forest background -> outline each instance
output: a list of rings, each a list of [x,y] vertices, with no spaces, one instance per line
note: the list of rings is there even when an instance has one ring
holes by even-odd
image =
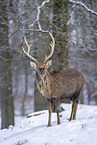
[[[31,55],[35,57],[39,62],[43,62],[45,56],[49,54],[51,49],[49,44],[51,39],[48,33],[50,31],[53,35],[55,39],[55,50],[54,54],[52,58],[53,64],[49,71],[56,70],[63,70],[67,68],[75,68],[81,71],[85,78],[85,84],[83,89],[81,93],[80,102],[82,104],[88,104],[97,105],[97,11],[97,4],[96,0],[82,0],[78,1],[68,0],[1,0],[0,3],[0,19],[0,57],[0,96],[1,120],[3,120],[1,126],[3,128],[7,127],[11,124],[14,125],[14,116],[23,116],[34,111],[42,110],[47,108],[46,100],[39,92],[36,86],[35,81],[35,70],[30,67],[30,59],[24,54],[22,50],[22,46],[27,50],[26,46],[24,43],[24,37],[25,35],[29,44],[33,43],[31,50]]]

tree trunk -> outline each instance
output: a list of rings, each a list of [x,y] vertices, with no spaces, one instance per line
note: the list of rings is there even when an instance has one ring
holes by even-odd
[[[2,0],[1,4],[2,6],[1,5],[1,10],[3,15],[2,16],[2,23],[0,23],[1,25],[2,30],[1,33],[1,57],[4,59],[2,59],[0,64],[1,64],[0,68],[1,70],[0,75],[2,76],[1,91],[1,119],[2,123],[1,128],[5,128],[9,126],[10,125],[14,125],[14,107],[13,103],[12,88],[12,79],[11,62],[10,49],[9,45],[8,32],[9,27],[8,26],[8,1]]]
[[[7,97],[7,93],[5,89],[6,88],[0,88],[0,95],[1,101],[0,99],[1,105],[1,128],[7,128],[8,126],[8,104]],[[4,96],[5,96],[5,97],[4,98]]]
[[[54,54],[53,57],[53,69],[56,70],[63,70],[68,67],[68,38],[67,33],[68,33],[67,29],[68,13],[68,2],[63,0],[53,0],[53,34],[55,38],[56,43],[55,48]],[[54,112],[56,111],[55,107],[55,103],[54,102],[53,111]],[[64,100],[61,101],[64,102]]]
[[[67,28],[67,24],[68,18],[67,20],[68,14],[68,2],[63,0],[53,0],[53,31],[56,43],[55,47],[55,51],[53,57],[53,68],[57,70],[65,70],[63,69],[68,67],[68,41],[67,32],[68,34]]]
[[[63,70],[63,69],[68,67],[68,49],[67,47],[68,43],[67,38],[68,40],[67,35],[67,11],[68,13],[67,8],[67,4],[69,3],[63,0],[59,1],[60,0],[53,0],[53,4],[51,12],[53,13],[52,19],[53,27],[52,32],[55,39],[55,50],[52,58],[53,60],[53,66],[52,68],[56,70]],[[45,109],[46,107],[46,103],[45,98],[41,95],[36,86],[36,83],[35,86],[34,95],[35,97],[34,102],[35,106],[35,110],[39,109],[37,108]]]
[[[22,103],[22,116],[26,115],[25,114],[25,101],[27,97],[28,85],[28,69],[26,65],[25,64],[24,70],[25,68],[25,93],[23,94]]]

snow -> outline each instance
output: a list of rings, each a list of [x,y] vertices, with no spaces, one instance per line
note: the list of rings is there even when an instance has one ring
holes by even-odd
[[[46,110],[41,111],[32,113],[32,114],[27,115],[30,117],[28,118],[26,118],[21,121],[17,122],[15,126],[9,126],[9,129],[6,129],[0,130],[0,145],[25,145],[23,144],[30,145],[97,145],[97,106],[79,105],[78,108],[77,115],[77,119],[69,122],[68,119],[70,115],[71,108],[71,104],[61,104],[61,106],[66,110],[60,113],[61,124],[59,125],[57,125],[56,120],[57,120],[56,113],[53,113],[52,116],[52,127],[47,127],[48,119],[48,111]]]
[[[15,124],[20,121],[24,119],[25,117],[26,119],[26,116],[22,116],[16,115],[14,117]],[[0,130],[1,128],[1,113],[0,115]]]

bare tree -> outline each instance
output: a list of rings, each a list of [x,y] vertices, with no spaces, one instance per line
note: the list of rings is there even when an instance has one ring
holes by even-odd
[[[7,127],[11,124],[12,125],[14,125],[14,108],[13,103],[12,88],[12,84],[11,67],[11,60],[12,58],[10,54],[10,49],[8,35],[9,26],[8,25],[8,1],[2,0],[1,3],[1,14],[2,12],[1,19],[1,29],[2,27],[1,32],[1,54],[2,58],[5,58],[1,60],[0,59],[1,65],[1,67],[0,65],[2,71],[0,73],[2,77],[1,84],[2,86],[0,87],[1,89],[0,88],[1,92],[0,94],[1,100],[1,110],[2,126],[0,127],[4,128]]]

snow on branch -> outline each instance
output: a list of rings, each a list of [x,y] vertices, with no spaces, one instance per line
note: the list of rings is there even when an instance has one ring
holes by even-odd
[[[97,96],[97,91],[96,91],[89,97],[92,98],[94,97]]]
[[[9,59],[5,59],[4,57],[0,56],[0,60],[1,59],[5,61],[9,61]]]
[[[51,0],[47,0],[43,1],[41,5],[37,7],[37,12],[38,10],[36,20],[29,26],[32,27],[33,27],[36,22],[38,23],[39,30],[36,29],[36,31],[49,32],[44,30],[43,30],[40,23],[39,18],[40,20],[40,15],[41,9],[45,4],[46,3],[47,3]],[[33,28],[32,30],[34,30]]]
[[[90,9],[83,3],[79,1],[69,0],[68,1],[74,4],[82,5],[86,10],[96,15],[97,15],[97,12],[94,11]]]

